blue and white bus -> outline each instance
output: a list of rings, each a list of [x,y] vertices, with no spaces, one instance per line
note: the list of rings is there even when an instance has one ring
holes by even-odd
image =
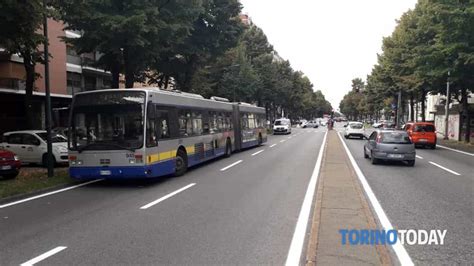
[[[231,103],[227,99],[216,97],[206,99],[199,95],[174,91],[166,91],[155,88],[146,88],[142,89],[118,89],[94,91],[79,93],[74,96],[71,109],[68,146],[69,150],[69,168],[70,176],[76,179],[92,179],[96,178],[119,179],[149,178],[172,174],[181,175],[186,172],[187,168],[220,156],[229,156],[235,151],[260,145],[267,140],[265,109],[244,103]]]

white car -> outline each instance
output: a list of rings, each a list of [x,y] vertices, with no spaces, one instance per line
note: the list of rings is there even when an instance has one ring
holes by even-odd
[[[47,141],[46,143],[47,136],[47,132],[43,130],[29,130],[25,131],[21,131],[7,132],[3,134],[3,141],[0,145],[0,147],[11,151],[15,153],[23,163],[35,163],[45,165],[47,165]],[[61,164],[68,163],[68,159],[67,138],[62,135],[52,133],[52,140],[54,164],[59,163]]]
[[[348,124],[344,125],[345,128],[344,133],[344,137],[347,139],[351,137],[357,137],[361,139],[363,139],[365,134],[364,124],[360,122],[349,122]]]
[[[273,125],[273,134],[291,134],[291,123],[290,119],[282,118],[275,120],[274,124]]]

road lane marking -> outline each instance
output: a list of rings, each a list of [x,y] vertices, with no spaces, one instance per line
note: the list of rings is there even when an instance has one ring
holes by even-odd
[[[418,155],[416,155],[416,158],[421,159],[422,159],[424,158]]]
[[[53,191],[35,196],[27,198],[13,202],[2,205],[0,205],[0,209],[4,208],[18,204],[33,200],[44,197],[63,192],[77,188],[91,184],[97,182],[104,180],[102,179],[96,179],[98,180],[94,180],[76,185]]]
[[[24,266],[28,266],[33,265],[45,259],[58,253],[67,248],[68,247],[63,246],[59,246],[55,248],[36,257],[28,261],[21,264],[19,265]]]
[[[462,175],[458,173],[445,167],[431,161],[429,161],[429,163],[438,167],[442,169],[455,175],[461,176],[459,175]]]
[[[250,155],[253,156],[254,156],[264,151],[263,149],[261,150],[256,152]]]
[[[285,141],[284,139],[279,142],[282,143],[286,141],[286,139]]]
[[[238,160],[240,161],[237,161],[221,169],[220,170],[220,171],[224,171],[242,162],[242,160]]]
[[[278,144],[273,144],[269,147],[271,148],[277,145]]]
[[[289,136],[288,139],[291,139],[293,137]]]
[[[144,210],[149,208],[171,197],[193,186],[197,184],[196,183],[192,183],[182,188],[168,194],[156,200],[145,205],[141,207],[139,208],[143,210]]]
[[[361,170],[357,164],[349,149],[340,134],[337,134],[339,137],[344,147],[347,154],[356,173],[373,208],[382,226],[386,231],[395,229],[394,228],[385,213],[370,186]],[[398,241],[392,246],[394,250],[401,265],[414,265],[414,264],[404,246]]]
[[[299,265],[305,239],[306,232],[313,199],[320,170],[323,155],[326,145],[326,140],[327,134],[325,134],[323,139],[310,181],[308,185],[307,189],[298,218],[297,222],[290,246],[285,264],[286,266]]]
[[[441,145],[437,144],[436,146],[441,148],[449,150],[463,154],[471,156],[474,156],[474,153],[471,153],[455,149]]]

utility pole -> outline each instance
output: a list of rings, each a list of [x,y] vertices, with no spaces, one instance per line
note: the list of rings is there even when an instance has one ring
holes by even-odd
[[[448,133],[449,135],[448,123],[449,125],[449,111],[450,93],[450,81],[449,83],[450,75],[450,71],[448,71],[447,86],[446,90],[446,94],[445,113],[445,131],[444,140],[448,140],[449,138]]]
[[[43,0],[44,15],[43,18],[43,33],[45,38],[44,47],[44,55],[45,63],[44,61],[45,89],[46,104],[45,108],[46,118],[47,142],[47,161],[48,177],[54,177],[54,171],[52,150],[51,127],[51,119],[52,121],[51,112],[51,102],[50,91],[49,68],[49,47],[48,49],[49,43],[48,35],[47,18],[47,0]]]

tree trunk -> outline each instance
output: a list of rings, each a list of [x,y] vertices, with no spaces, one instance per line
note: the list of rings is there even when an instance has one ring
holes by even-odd
[[[119,80],[120,76],[120,65],[117,59],[117,62],[112,65],[111,68],[111,72],[112,76],[111,85],[112,88],[119,88],[120,82]]]
[[[36,76],[35,67],[35,63],[32,59],[32,55],[30,51],[25,51],[20,54],[23,58],[23,64],[26,72],[25,91],[24,109],[25,111],[25,122],[23,125],[24,129],[33,129],[33,114],[32,97],[34,88],[35,74]]]
[[[467,89],[465,88],[464,87],[461,91],[462,100],[461,103],[462,105],[463,121],[465,129],[464,135],[465,137],[463,142],[470,143],[470,133],[471,135],[470,128],[470,119],[471,119],[469,110],[468,97]]]
[[[425,122],[425,106],[426,90],[424,89],[422,89],[421,98],[421,116],[422,122]]]
[[[124,48],[123,53],[124,60],[125,76],[125,88],[133,88],[134,86],[135,78],[135,74],[133,61],[131,58],[132,56],[130,52],[130,49],[126,48]]]
[[[414,96],[412,91],[410,94],[410,119],[411,121],[415,121],[414,116]]]

